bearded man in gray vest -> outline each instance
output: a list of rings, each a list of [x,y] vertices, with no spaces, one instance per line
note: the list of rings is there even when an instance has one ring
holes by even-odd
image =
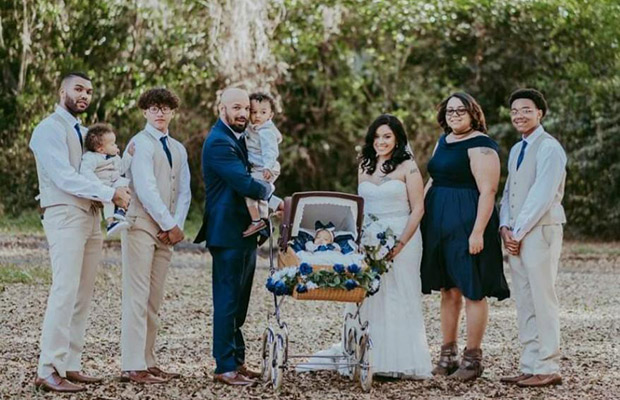
[[[35,387],[60,392],[78,392],[86,389],[78,383],[96,383],[102,379],[85,375],[81,371],[81,357],[84,346],[84,334],[98,266],[102,252],[102,238],[98,203],[113,201],[117,206],[127,208],[130,198],[129,188],[111,188],[98,181],[92,181],[79,174],[86,130],[76,117],[86,111],[92,99],[93,87],[90,79],[84,73],[72,72],[63,77],[59,93],[60,99],[54,112],[37,125],[30,140],[30,147],[35,155],[40,193],[38,197],[43,212],[43,226],[48,241],[52,272],[52,282],[43,324],[40,345],[40,355]]]
[[[155,344],[159,323],[158,312],[164,298],[164,284],[171,260],[174,245],[184,239],[183,228],[191,201],[190,176],[187,153],[182,143],[170,136],[169,126],[179,105],[179,98],[169,90],[162,88],[147,90],[139,97],[138,104],[146,120],[145,128],[129,141],[135,144],[135,151],[128,171],[134,196],[126,215],[132,226],[121,234],[122,272],[121,380],[142,384],[153,384],[165,382],[180,375],[162,370],[156,361]]]
[[[522,140],[511,148],[508,164],[508,175],[501,203],[500,218],[501,235],[508,253],[512,276],[513,291],[516,301],[519,338],[523,348],[520,361],[521,375],[502,378],[502,382],[525,387],[537,387],[561,384],[562,380],[559,373],[560,343],[559,305],[555,287],[563,237],[563,225],[566,221],[564,210],[561,204],[564,192],[567,157],[560,143],[543,129],[541,121],[547,112],[547,104],[542,94],[535,89],[519,89],[510,96],[511,117],[513,125],[522,136]]]

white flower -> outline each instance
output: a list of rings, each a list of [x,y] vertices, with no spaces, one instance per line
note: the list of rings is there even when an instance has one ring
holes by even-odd
[[[294,278],[297,274],[297,267],[288,267],[283,269],[285,275],[290,278]]]
[[[378,290],[380,286],[380,282],[381,283],[379,279],[373,279],[370,283],[370,290],[374,292]]]
[[[308,290],[312,290],[318,288],[318,285],[311,281],[310,281],[306,283],[306,286]]]
[[[382,259],[386,257],[388,255],[389,251],[390,250],[385,247],[381,247],[377,253],[377,259]]]

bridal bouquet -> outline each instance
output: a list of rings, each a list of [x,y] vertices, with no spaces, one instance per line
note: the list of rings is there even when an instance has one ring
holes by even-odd
[[[399,242],[396,235],[389,226],[381,222],[376,216],[369,214],[362,235],[361,244],[364,250],[366,263],[370,266],[371,270],[381,275],[388,271],[393,263],[386,258],[389,254]]]

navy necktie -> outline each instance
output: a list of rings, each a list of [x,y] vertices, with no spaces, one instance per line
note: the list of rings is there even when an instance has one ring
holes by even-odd
[[[527,147],[527,141],[523,140],[522,139],[522,144],[520,152],[518,156],[517,163],[517,170],[518,170],[523,160],[526,147]]]
[[[172,156],[167,143],[167,136],[164,136],[160,138],[160,140],[162,143],[164,151],[166,154],[170,167],[172,167]]]
[[[81,132],[79,127],[79,123],[77,123],[74,125],[75,131],[76,129],[77,135],[78,136],[82,149],[83,147],[83,140]]]

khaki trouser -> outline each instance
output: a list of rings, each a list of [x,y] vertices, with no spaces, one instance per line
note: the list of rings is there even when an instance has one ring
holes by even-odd
[[[245,199],[247,208],[258,207],[259,214],[261,218],[267,218],[269,210],[268,206],[268,202],[265,200],[257,200],[247,197]],[[262,170],[253,170],[250,175],[255,179],[265,181]],[[273,172],[272,177],[267,181],[273,184],[278,177],[281,171],[277,170]]]
[[[132,217],[132,228],[121,233],[122,263],[122,315],[121,338],[121,366],[123,371],[130,371],[143,370],[157,365],[154,348],[157,332],[159,326],[158,313],[164,294],[164,284],[172,254],[172,247],[162,243],[156,236],[159,229],[153,222],[141,217]]]
[[[520,365],[522,372],[528,374],[550,374],[559,372],[560,348],[559,304],[555,289],[555,285],[562,244],[563,234],[562,225],[538,225],[523,238],[519,256],[509,256],[509,262],[512,272],[513,293],[516,301],[519,338],[523,348]]]
[[[59,205],[46,208],[43,221],[44,230],[48,241],[52,272],[52,282],[43,324],[40,344],[41,350],[38,367],[38,375],[44,379],[56,370],[63,378],[67,371],[80,371],[86,324],[96,276],[97,267],[101,258],[102,244],[102,236],[97,212],[88,212],[72,205]]]

